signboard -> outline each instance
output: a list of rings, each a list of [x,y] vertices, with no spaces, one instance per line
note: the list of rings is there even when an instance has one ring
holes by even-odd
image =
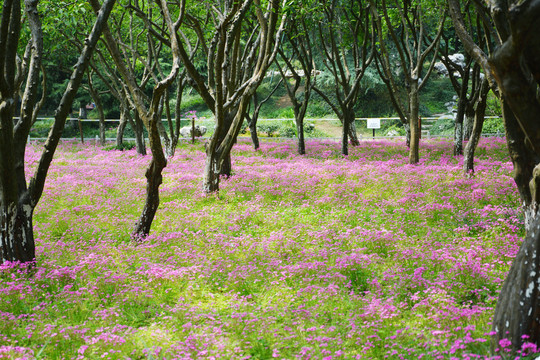
[[[380,129],[380,119],[378,118],[370,118],[368,119],[367,120],[367,128],[370,129]]]

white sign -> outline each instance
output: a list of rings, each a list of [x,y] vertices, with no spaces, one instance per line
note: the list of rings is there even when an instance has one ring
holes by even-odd
[[[370,129],[380,129],[380,119],[378,118],[370,118],[368,119],[367,120],[367,128]]]

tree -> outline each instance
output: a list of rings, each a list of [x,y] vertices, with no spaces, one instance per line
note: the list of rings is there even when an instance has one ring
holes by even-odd
[[[289,98],[292,103],[296,126],[297,140],[297,152],[301,155],[305,154],[304,121],[314,83],[313,78],[315,67],[313,55],[313,43],[308,23],[313,20],[309,17],[310,12],[305,9],[307,7],[312,9],[315,4],[308,2],[301,2],[298,6],[293,8],[294,15],[291,15],[284,32],[284,39],[278,49],[283,65],[276,59],[276,65],[280,73]],[[288,78],[292,78],[292,83],[291,85]]]
[[[379,48],[376,54],[376,62],[379,73],[389,92],[393,104],[407,132],[407,143],[409,147],[409,164],[415,164],[419,162],[419,143],[421,132],[419,124],[419,93],[425,85],[433,69],[437,55],[439,41],[443,31],[446,12],[438,3],[428,4],[424,1],[396,1],[389,4],[387,0],[382,0],[382,6],[378,8],[375,0],[370,0],[371,8],[377,29]],[[397,53],[396,57],[401,71],[397,74],[392,65],[391,54],[385,34],[388,34],[389,40]],[[440,20],[438,24],[429,28],[425,8],[430,7]],[[406,101],[402,102],[399,96],[401,92],[398,86],[398,80],[402,75],[405,81]],[[427,58],[432,52],[432,58],[428,69],[424,74],[424,65]],[[384,27],[379,11],[382,11],[382,18],[384,18]]]
[[[260,144],[257,131],[257,124],[259,116],[260,111],[262,107],[273,95],[283,82],[283,79],[280,79],[274,86],[268,95],[264,99],[260,100],[256,91],[253,95],[253,102],[252,100],[253,107],[253,111],[251,115],[250,114],[251,103],[245,114],[246,119],[248,124],[253,145],[255,151],[260,148]]]
[[[283,29],[284,19],[279,20],[283,4],[278,0],[246,0],[242,1],[223,0],[219,1],[207,1],[202,4],[206,11],[202,14],[188,14],[186,23],[196,34],[201,43],[210,45],[201,47],[207,60],[206,73],[198,69],[181,42],[178,55],[182,60],[194,87],[214,114],[215,122],[215,130],[206,146],[206,160],[203,177],[203,192],[208,193],[218,192],[219,188],[220,175],[230,176],[231,172],[230,152],[240,131],[251,98],[262,81],[268,68],[276,56],[279,37]],[[256,26],[248,25],[252,20]]]
[[[126,60],[125,49],[121,48],[122,41],[114,36],[108,25],[104,26],[103,35],[109,52],[123,78],[130,95],[130,99],[142,120],[148,132],[149,143],[152,154],[152,158],[145,174],[147,180],[145,205],[132,233],[132,238],[137,239],[145,238],[149,234],[151,226],[159,205],[159,188],[162,182],[162,172],[167,163],[161,140],[159,127],[161,119],[163,99],[169,86],[173,83],[179,72],[181,59],[177,56],[179,47],[179,36],[177,32],[184,18],[185,1],[179,2],[177,20],[173,22],[169,6],[166,0],[161,0],[155,3],[161,14],[166,36],[169,36],[168,42],[171,48],[172,58],[171,70],[167,76],[162,72],[163,77],[158,81],[155,77],[156,82],[150,98],[144,93],[144,87],[148,78],[152,77],[152,67],[147,60],[141,57],[136,53],[132,54],[144,65],[145,74],[139,84],[134,67]],[[98,0],[89,0],[95,12],[99,7]],[[158,57],[153,54],[147,55],[154,63],[158,61]],[[150,3],[148,11],[151,19],[152,12]]]
[[[331,73],[336,84],[335,91],[335,102],[317,85],[313,88],[331,107],[343,124],[342,139],[342,154],[347,156],[349,138],[354,146],[359,145],[355,125],[355,114],[354,107],[358,98],[360,87],[360,83],[368,67],[373,59],[375,38],[369,8],[364,6],[361,1],[345,1],[333,0],[324,3],[322,20],[318,25],[318,41],[321,46],[321,51],[324,65],[327,71]]]
[[[469,175],[474,172],[474,153],[481,134],[484,118],[488,93],[490,89],[480,66],[469,54],[465,54],[463,64],[454,61],[450,55],[450,42],[455,42],[456,35],[452,28],[451,33],[442,35],[445,44],[442,48],[440,58],[448,70],[448,75],[458,96],[457,113],[455,119],[454,144],[454,155],[464,155],[464,172]],[[464,9],[466,24],[469,34],[474,37],[476,43],[488,53],[493,46],[492,26],[484,26],[480,13],[474,11],[474,4],[466,2]],[[463,150],[463,143],[465,139],[469,139],[465,154]]]
[[[490,19],[496,30],[502,44],[489,56],[476,44],[465,27],[459,2],[455,0],[448,0],[451,16],[457,33],[467,50],[483,68],[492,87],[498,87],[503,111],[503,115],[509,152],[514,166],[514,179],[521,197],[525,214],[525,226],[527,234],[512,264],[499,296],[492,325],[494,333],[492,346],[497,347],[501,339],[510,339],[513,351],[519,350],[525,341],[540,345],[540,255],[540,213],[538,205],[540,201],[540,111],[540,102],[537,96],[540,83],[540,40],[537,35],[540,30],[540,0],[522,1],[491,1],[487,6],[477,2],[477,8],[483,16]]]
[[[73,101],[88,66],[89,60],[116,0],[106,0],[100,8],[93,28],[75,66],[70,80],[55,114],[55,120],[46,142],[36,170],[29,183],[26,182],[26,173],[24,167],[24,158],[26,143],[36,108],[43,49],[43,31],[37,7],[39,0],[25,0],[25,9],[29,28],[31,33],[30,56],[27,73],[22,71],[23,67],[18,64],[18,52],[21,30],[21,3],[17,0],[5,0],[3,6],[0,27],[0,243],[0,263],[18,261],[23,263],[35,261],[35,247],[32,223],[33,212],[41,197],[48,171]],[[22,101],[20,118],[14,122],[14,116],[18,92],[24,81],[26,77]]]

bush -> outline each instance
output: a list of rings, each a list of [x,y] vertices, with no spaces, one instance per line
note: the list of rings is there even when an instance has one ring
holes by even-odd
[[[384,132],[385,136],[402,136],[406,135],[406,134],[405,130],[401,124],[396,124],[398,125],[393,125],[389,127],[388,126]]]
[[[275,124],[264,124],[262,125],[258,125],[257,127],[257,131],[261,133],[267,133],[265,134],[269,137],[272,137],[277,130],[279,129],[279,125]]]
[[[288,127],[281,127],[279,131],[280,136],[283,137],[292,138],[296,136],[296,132],[294,128]]]
[[[121,145],[117,146],[118,145],[114,145],[106,146],[105,149],[107,151],[113,151],[117,150],[121,151],[134,149],[136,146],[137,145],[133,142],[123,142]]]
[[[430,133],[434,135],[446,135],[453,134],[455,126],[455,120],[450,116],[442,116],[436,120],[433,124],[430,130]]]
[[[483,125],[482,133],[490,134],[494,134],[499,133],[504,134],[505,132],[504,124],[502,119],[500,118],[486,118]]]

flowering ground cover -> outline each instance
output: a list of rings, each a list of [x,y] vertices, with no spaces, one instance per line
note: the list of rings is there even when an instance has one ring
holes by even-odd
[[[415,359],[486,358],[489,351],[490,321],[501,284],[525,234],[504,140],[484,138],[479,146],[475,178],[464,178],[460,159],[453,157],[451,143],[445,141],[423,142],[420,165],[407,165],[407,150],[401,142],[368,141],[353,149],[347,158],[340,157],[338,142],[308,141],[307,156],[295,155],[293,142],[264,143],[256,153],[245,140],[235,146],[233,156],[234,177],[223,181],[219,198],[200,194],[204,158],[203,145],[182,145],[165,170],[161,204],[149,239],[133,244],[128,237],[142,207],[145,190],[144,172],[150,157],[138,157],[135,152],[106,151],[93,145],[61,144],[50,173],[45,192],[35,214],[38,266],[31,275],[12,264],[0,267],[0,358],[83,359],[272,359]],[[35,167],[39,147],[29,146],[27,167]]]

